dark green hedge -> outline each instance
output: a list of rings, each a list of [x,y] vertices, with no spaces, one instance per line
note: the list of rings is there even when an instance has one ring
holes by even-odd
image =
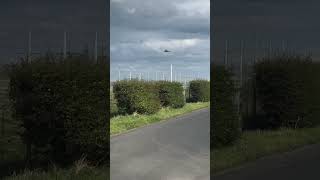
[[[160,102],[162,107],[167,107],[180,108],[184,106],[185,104],[185,98],[183,92],[184,90],[182,84],[178,82],[160,81],[154,83],[158,91],[159,95]]]
[[[293,128],[314,126],[320,122],[319,119],[319,97],[318,92],[320,92],[319,83],[319,65],[316,65],[309,57],[291,56],[284,55],[271,58],[272,59],[265,59],[255,65],[255,76],[257,92],[257,99],[262,109],[265,118],[256,119],[259,121],[264,121],[257,124],[263,124],[265,128],[294,127]]]
[[[239,118],[237,114],[236,106],[233,100],[235,96],[236,91],[234,82],[232,79],[232,74],[221,66],[214,66],[211,68],[212,80],[212,86],[211,91],[212,97],[211,104],[212,102],[211,113],[211,144],[213,147],[217,147],[230,144],[237,140],[240,136],[240,123]]]
[[[117,100],[116,100],[112,91],[110,91],[110,115],[113,116],[117,115],[118,113]]]
[[[157,112],[161,107],[167,107],[180,108],[185,105],[185,98],[183,92],[183,87],[181,83],[175,82],[161,81],[151,82],[135,80],[122,80],[115,83],[113,87],[113,92],[117,101],[118,111],[121,114],[132,114],[133,112],[137,112],[143,114],[151,114]]]
[[[190,101],[195,102],[206,102],[210,101],[210,82],[205,80],[192,80],[194,81],[190,81],[189,85]]]
[[[5,72],[5,66],[4,68],[1,64],[0,66],[0,80],[7,79],[7,74]]]
[[[151,83],[145,81],[133,80],[120,80],[122,81],[117,81],[113,86],[113,91],[117,101],[118,110],[120,114],[131,114],[135,112],[142,114],[152,114],[156,112],[160,109],[160,102],[157,91],[156,87]]]
[[[308,71],[305,78],[305,83],[306,81],[307,85],[305,89],[306,95],[306,110],[307,108],[306,115],[306,121],[308,126],[316,126],[320,125],[320,94],[319,96],[320,88],[320,64],[319,62],[315,62],[313,61],[309,66]]]
[[[83,56],[79,56],[70,58],[63,61],[53,57],[42,57],[31,62],[23,61],[10,66],[10,97],[13,107],[14,117],[21,122],[23,129],[22,138],[27,148],[27,158],[29,162],[38,163],[57,163],[62,165],[66,165],[85,156],[88,161],[93,164],[100,164],[108,162],[109,152],[109,116],[108,112],[109,94],[109,80],[108,65],[106,62],[94,63]]]

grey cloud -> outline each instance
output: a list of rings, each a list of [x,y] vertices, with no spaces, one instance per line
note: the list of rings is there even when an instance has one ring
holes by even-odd
[[[176,70],[183,72],[194,71],[203,72],[203,76],[209,77],[209,58],[210,47],[209,43],[210,17],[209,15],[200,14],[201,12],[193,14],[187,14],[174,4],[179,3],[193,2],[195,1],[177,0],[165,0],[161,1],[151,0],[146,1],[142,0],[119,0],[111,2],[111,40],[110,38],[111,51],[111,78],[116,79],[118,74],[117,72],[119,67],[123,70],[135,70],[139,72],[167,71],[170,64],[173,64]],[[169,47],[174,46],[169,42],[174,41],[176,46],[181,39],[181,43],[186,39],[195,39],[199,40],[199,44],[189,47],[182,46],[169,55],[161,51],[163,44],[169,43]],[[144,44],[149,43],[154,41],[154,47],[149,47]],[[192,4],[184,4],[184,8],[192,8]]]
[[[319,2],[315,0],[217,0],[214,4],[214,10],[213,12],[215,16],[260,16],[279,15],[277,16],[284,15],[319,15],[318,6],[319,8]]]
[[[159,1],[151,0],[147,1],[141,0],[133,0],[131,1],[125,1],[126,3],[111,3],[111,26],[122,26],[129,27],[133,29],[146,30],[154,30],[152,31],[160,30],[162,31],[168,29],[172,31],[187,32],[203,32],[208,34],[209,30],[209,17],[187,17],[182,14],[179,14],[173,3],[184,2],[180,0],[178,1],[167,0]],[[132,9],[133,7],[136,11],[132,14],[128,13],[128,9]]]
[[[291,49],[299,52],[303,52],[307,50],[312,50],[316,52],[320,47],[318,43],[320,39],[318,35],[317,35],[320,29],[320,25],[317,22],[320,16],[318,9],[320,2],[315,0],[289,0],[216,0],[214,7],[214,14],[212,27],[214,31],[213,38],[214,39],[213,44],[214,49],[212,59],[216,62],[223,62],[224,54],[225,40],[228,39],[231,43],[234,58],[232,59],[236,64],[239,60],[239,56],[240,40],[246,40],[248,48],[253,48],[258,40],[260,46],[266,46],[266,41],[272,41],[274,48],[280,48],[281,46],[282,40],[289,40],[289,45]],[[250,59],[252,50],[248,49],[247,56]],[[319,59],[319,54],[313,53],[315,59]]]
[[[107,26],[108,22],[107,13],[107,1],[103,0],[97,0],[93,1],[89,0],[57,0],[53,1],[49,0],[2,0],[0,3],[0,17],[1,25],[0,34],[7,34],[1,38],[0,50],[2,61],[10,56],[16,56],[17,53],[20,54],[26,50],[28,31],[33,31],[33,50],[44,52],[49,48],[60,52],[62,45],[63,31],[67,31],[71,33],[70,39],[72,40],[72,49],[79,51],[87,44],[91,46],[94,39],[94,32],[99,32],[100,41],[106,41],[107,37]]]

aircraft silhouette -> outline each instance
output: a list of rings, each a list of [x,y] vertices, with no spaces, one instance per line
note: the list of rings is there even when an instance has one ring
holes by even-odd
[[[172,52],[170,51],[166,49],[165,48],[164,52]]]

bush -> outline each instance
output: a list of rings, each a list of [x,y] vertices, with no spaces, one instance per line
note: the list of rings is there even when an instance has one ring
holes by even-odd
[[[108,101],[109,81],[108,64],[104,63],[95,63],[81,56],[71,57],[65,61],[60,60],[55,57],[50,57],[46,56],[29,62],[23,60],[16,64],[10,65],[10,90],[9,95],[13,105],[14,118],[22,122],[22,126],[24,130],[21,136],[27,147],[27,158],[29,162],[38,163],[48,163],[54,162],[62,165],[66,165],[85,156],[88,161],[96,165],[108,162],[109,152],[109,126]]]
[[[182,84],[178,82],[159,81],[155,83],[155,85],[158,91],[160,100],[161,106],[166,107],[180,108],[184,106],[185,104],[185,98],[183,92],[184,90]]]
[[[313,63],[309,64],[308,72],[306,73],[305,80],[304,82],[308,85],[305,86],[307,86],[305,90],[306,96],[306,106],[307,110],[306,112],[307,116],[305,118],[307,119],[304,121],[309,122],[306,124],[310,124],[307,126],[316,126],[320,125],[320,95],[319,97],[320,87],[320,76],[320,63],[318,62],[311,62]]]
[[[210,82],[205,80],[193,80],[194,81],[190,81],[189,87],[190,99],[192,102],[206,102],[210,101]]]
[[[5,79],[7,79],[7,76],[5,72],[5,67],[4,67],[0,65],[0,80]]]
[[[213,83],[211,91],[212,91],[212,97],[211,122],[211,144],[213,147],[217,147],[225,145],[232,143],[239,138],[240,134],[240,123],[239,118],[237,115],[236,107],[233,101],[236,92],[235,85],[232,79],[232,74],[221,66],[213,66],[211,70],[212,75],[213,79],[212,78]]]
[[[293,127],[293,128],[313,126],[313,121],[310,117],[310,105],[315,105],[310,103],[313,97],[309,96],[313,89],[319,92],[320,89],[314,89],[314,85],[310,81],[316,77],[310,68],[312,68],[312,64],[311,59],[307,58],[288,56],[279,56],[269,59],[265,59],[255,65],[255,76],[257,92],[257,99],[265,116],[266,117],[259,120],[267,122],[260,122],[257,124],[264,124],[266,128]],[[311,95],[317,97],[316,93]]]
[[[116,100],[112,91],[110,91],[110,115],[113,116],[117,115],[118,113],[117,101]]]
[[[152,114],[156,112],[160,109],[160,101],[155,86],[151,83],[145,82],[147,81],[131,80],[123,80],[115,82],[114,87],[113,86],[115,96],[117,100],[117,104],[119,111],[120,114],[131,114],[135,112],[139,113],[140,114]]]

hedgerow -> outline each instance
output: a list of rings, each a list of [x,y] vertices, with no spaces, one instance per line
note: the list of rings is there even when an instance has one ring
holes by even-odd
[[[255,76],[257,92],[257,99],[261,107],[264,117],[256,121],[264,121],[259,123],[264,125],[263,128],[293,127],[293,128],[314,126],[316,123],[314,118],[310,118],[315,114],[314,108],[319,109],[319,102],[313,100],[318,97],[317,93],[320,89],[317,80],[316,75],[319,74],[315,68],[314,64],[309,57],[291,56],[277,56],[270,59],[265,59],[255,65]]]
[[[122,114],[131,114],[135,112],[136,112],[140,114],[152,114],[156,112],[160,109],[160,101],[156,87],[153,84],[146,81],[132,80],[122,80],[115,83],[114,82],[113,91],[115,96],[117,100],[117,104],[119,113]]]
[[[192,80],[194,81],[190,81],[189,85],[190,101],[195,102],[206,102],[210,101],[210,82],[205,80]]]
[[[180,108],[184,106],[185,104],[185,98],[183,92],[184,90],[182,84],[178,82],[160,81],[154,82],[159,94],[159,96],[160,102],[162,107],[167,107]]]
[[[112,91],[110,91],[110,115],[113,116],[118,114],[117,100],[116,100]]]
[[[41,57],[30,62],[23,60],[10,66],[10,90],[9,94],[12,105],[12,109],[15,119],[21,122],[23,129],[21,136],[26,145],[27,157],[28,162],[33,164],[44,163],[54,163],[66,165],[85,156],[90,163],[98,165],[108,161],[109,153],[109,137],[108,133],[109,121],[108,105],[109,101],[109,80],[108,65],[105,61],[96,63],[81,55],[62,60],[54,56]]]
[[[236,90],[234,82],[232,79],[232,74],[222,66],[213,66],[211,70],[213,80],[211,91],[212,97],[211,104],[212,102],[211,111],[211,144],[213,147],[217,147],[230,144],[237,140],[240,136],[241,122],[240,124],[239,118],[237,114],[236,107],[233,100],[235,96]]]

